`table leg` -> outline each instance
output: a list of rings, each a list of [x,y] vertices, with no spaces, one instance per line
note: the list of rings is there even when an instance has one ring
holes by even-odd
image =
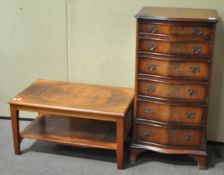
[[[19,155],[20,153],[20,141],[19,126],[19,121],[18,116],[19,118],[19,112],[16,107],[15,105],[10,105],[11,119],[11,120],[13,135],[14,151],[16,155]]]
[[[116,128],[117,134],[117,165],[118,169],[123,169],[124,155],[124,120],[122,117],[121,119],[117,119],[117,128],[116,126],[117,130]]]

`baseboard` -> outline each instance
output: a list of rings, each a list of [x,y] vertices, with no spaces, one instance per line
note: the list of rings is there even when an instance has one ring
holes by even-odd
[[[217,145],[217,144],[221,146],[224,146],[224,143],[223,142],[211,141],[208,140],[207,142],[208,144],[212,144]]]
[[[20,121],[32,121],[34,119],[30,118],[19,118]],[[0,115],[0,119],[5,120],[11,120],[11,117],[1,116]]]

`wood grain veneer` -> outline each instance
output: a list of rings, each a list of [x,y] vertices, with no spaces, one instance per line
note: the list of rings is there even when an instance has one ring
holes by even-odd
[[[78,83],[65,82],[61,81],[43,80],[38,80],[33,83],[27,88],[20,93],[9,101],[8,103],[22,106],[26,106],[39,107],[51,109],[57,109],[75,112],[83,112],[95,114],[110,115],[121,117],[126,113],[129,108],[131,104],[133,91],[131,88],[125,88],[108,86]]]
[[[89,147],[109,149],[116,150],[117,145],[116,140],[116,124],[113,122],[85,119],[71,117],[67,117],[50,115],[46,115],[38,117],[27,126],[21,133],[21,137],[33,139],[37,140],[41,140],[59,143],[64,142],[64,144],[76,146]]]
[[[207,154],[206,147],[206,137],[207,119],[209,100],[209,95],[213,57],[216,26],[218,19],[218,15],[216,10],[176,8],[150,7],[144,7],[136,16],[137,20],[136,43],[136,61],[135,84],[134,113],[134,138],[131,147],[131,161],[135,161],[138,155],[146,150],[150,150],[170,154],[188,154],[196,160],[200,169],[207,169],[206,158]]]
[[[20,148],[20,144],[23,138],[28,138],[38,140],[48,141],[63,144],[76,146],[108,149],[115,150],[117,155],[117,165],[118,169],[123,169],[124,165],[124,143],[132,127],[132,116],[133,90],[129,88],[116,87],[86,84],[47,80],[37,80],[27,88],[9,101],[10,106],[13,136],[14,151],[17,156],[21,153]],[[37,118],[29,124],[21,134],[19,131],[19,111],[39,112],[39,117]]]
[[[152,74],[164,77],[190,78],[207,79],[208,79],[209,71],[208,72],[209,66],[209,64],[205,62],[201,61],[193,61],[195,62],[184,61],[160,60],[147,58],[143,58],[138,62],[140,62],[139,67],[139,73],[146,74]]]

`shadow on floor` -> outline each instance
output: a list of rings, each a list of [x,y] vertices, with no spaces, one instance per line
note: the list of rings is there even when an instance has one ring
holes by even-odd
[[[36,141],[29,148],[22,150],[22,154],[24,154],[30,152],[30,151],[46,153],[50,154],[54,154],[79,158],[85,159],[89,159],[101,161],[116,162],[116,152],[111,150],[107,150],[90,148],[84,148],[68,146],[51,143],[48,142]],[[150,162],[161,162],[165,164],[177,165],[186,166],[196,166],[196,162],[191,158],[189,156],[183,155],[173,155],[161,154],[156,152],[148,151],[143,153],[139,155],[138,160],[133,164],[129,163],[128,158],[128,156],[130,152],[128,145],[127,144],[125,151],[126,149],[125,156],[125,168],[129,168]],[[224,162],[224,145],[222,144],[210,143],[208,145],[208,168],[214,167],[217,163]]]

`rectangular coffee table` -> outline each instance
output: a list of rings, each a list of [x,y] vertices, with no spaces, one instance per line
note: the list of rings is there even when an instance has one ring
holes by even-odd
[[[20,155],[20,144],[23,138],[28,138],[37,140],[48,141],[62,144],[85,147],[101,148],[106,149],[115,150],[117,154],[117,159],[118,169],[123,169],[124,144],[125,139],[132,125],[132,115],[133,89],[116,87],[65,82],[59,81],[41,80],[37,80],[27,88],[9,101],[11,114],[12,128],[13,132],[14,150],[16,155]],[[25,111],[38,112],[38,117],[35,119],[20,133],[19,126],[19,111]]]

